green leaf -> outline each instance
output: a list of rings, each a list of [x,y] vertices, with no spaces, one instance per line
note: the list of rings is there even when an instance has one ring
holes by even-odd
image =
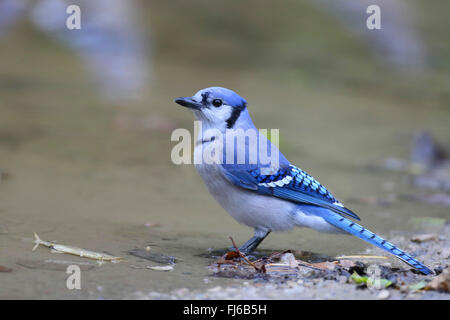
[[[350,277],[354,282],[358,284],[365,283],[369,286],[374,287],[378,289],[386,288],[392,285],[392,281],[382,278],[374,278],[365,276],[361,276],[355,271]]]
[[[366,276],[360,276],[355,270],[354,272],[351,276],[350,278],[356,283],[358,284],[363,283],[367,283],[368,277]]]
[[[409,286],[409,289],[413,291],[418,291],[424,289],[427,284],[426,282],[422,280],[422,281],[416,283]]]
[[[367,279],[367,285],[379,289],[386,288],[392,285],[392,281],[382,278],[375,278],[375,279],[370,277],[370,278]]]
[[[417,217],[411,219],[413,223],[420,224],[425,224],[437,226],[441,226],[445,224],[446,223],[446,219],[441,218],[425,217]]]

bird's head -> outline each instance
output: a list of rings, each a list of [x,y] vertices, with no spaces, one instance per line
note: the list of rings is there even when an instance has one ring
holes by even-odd
[[[210,127],[216,128],[222,130],[233,128],[236,122],[246,108],[247,101],[231,90],[220,87],[210,87],[201,90],[191,97],[183,97],[175,99],[175,102],[185,107],[192,109],[197,120],[200,120]]]

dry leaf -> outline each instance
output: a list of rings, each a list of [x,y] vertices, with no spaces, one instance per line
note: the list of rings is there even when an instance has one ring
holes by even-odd
[[[12,270],[13,269],[3,266],[0,265],[0,272],[11,272]]]
[[[326,261],[324,262],[315,263],[309,264],[313,267],[324,270],[334,270],[336,267],[338,263],[337,261],[329,262],[330,261]]]
[[[442,273],[431,281],[425,288],[427,290],[433,290],[446,292],[450,292],[450,272],[449,268],[446,268]]]
[[[235,251],[231,251],[227,252],[224,258],[226,260],[232,260],[236,258],[239,258],[240,256],[239,252]]]

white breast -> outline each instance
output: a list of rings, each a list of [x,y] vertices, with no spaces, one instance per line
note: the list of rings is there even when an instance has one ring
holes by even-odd
[[[262,230],[281,231],[289,230],[295,226],[300,227],[308,227],[321,232],[338,232],[340,231],[328,223],[321,217],[302,212],[301,206],[291,202],[277,198],[269,196],[260,195],[254,192],[235,186],[224,177],[219,164],[196,164],[195,166],[211,194],[228,213],[239,222],[253,228]],[[194,152],[194,158],[198,160],[202,157],[202,149],[201,145],[197,145]],[[214,144],[215,141],[203,143],[203,146]]]
[[[195,164],[196,168],[203,179],[209,191],[212,195],[227,212],[239,222],[248,226],[259,229],[277,231],[287,230],[292,228],[295,224],[291,213],[296,205],[280,199],[259,195],[253,192],[235,186],[225,179],[218,164],[213,164],[209,165],[205,164]],[[201,148],[197,146],[194,153],[194,157],[200,157]]]

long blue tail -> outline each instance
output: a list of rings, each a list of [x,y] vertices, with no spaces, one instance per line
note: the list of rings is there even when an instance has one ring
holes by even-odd
[[[389,242],[372,232],[358,224],[344,217],[334,213],[327,215],[322,216],[326,221],[334,226],[347,232],[390,253],[394,255],[422,273],[426,275],[433,274],[431,270],[423,264],[409,255],[405,252]]]

